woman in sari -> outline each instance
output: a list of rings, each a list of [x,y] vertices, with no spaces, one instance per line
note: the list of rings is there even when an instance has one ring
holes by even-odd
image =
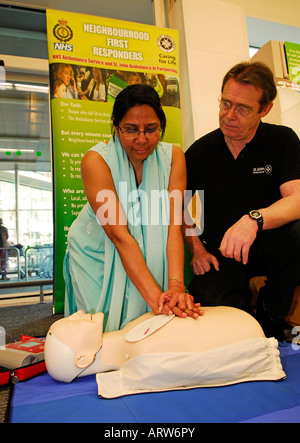
[[[180,148],[159,141],[163,138],[166,125],[166,120],[158,95],[152,87],[140,84],[130,86],[120,92],[115,101],[112,116],[114,134],[108,144],[100,143],[85,154],[82,163],[82,178],[88,202],[70,228],[64,269],[66,285],[65,316],[82,309],[86,313],[104,312],[104,331],[119,330],[130,321],[151,310],[156,314],[173,314],[183,317],[190,316],[195,318],[202,314],[199,304],[194,304],[193,297],[185,292],[184,277],[184,249],[180,223],[184,190],[186,185],[186,173],[184,155]]]

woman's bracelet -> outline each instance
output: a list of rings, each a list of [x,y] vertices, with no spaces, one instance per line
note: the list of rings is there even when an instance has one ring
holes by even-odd
[[[170,279],[169,277],[169,281],[171,280],[175,280],[182,284],[184,286],[186,294],[187,293],[189,293],[185,286],[184,282],[182,282],[179,278],[175,277],[171,277]]]
[[[171,280],[175,280],[179,282],[180,283],[185,287],[184,282],[182,282],[179,278],[175,277],[171,277],[170,279],[169,277],[169,282]]]

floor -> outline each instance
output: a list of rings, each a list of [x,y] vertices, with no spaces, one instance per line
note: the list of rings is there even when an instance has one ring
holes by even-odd
[[[5,306],[18,305],[35,303],[40,302],[48,302],[53,300],[53,285],[48,285],[43,287],[43,293],[41,298],[40,286],[33,286],[21,287],[23,286],[15,287],[1,287],[1,279],[0,281],[0,307]],[[13,283],[22,284],[22,280],[21,282],[12,278],[9,282],[5,280],[5,283]]]

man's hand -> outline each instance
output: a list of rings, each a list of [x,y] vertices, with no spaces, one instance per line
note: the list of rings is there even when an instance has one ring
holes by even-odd
[[[249,251],[251,246],[256,238],[257,233],[258,229],[257,222],[253,220],[247,215],[245,215],[232,226],[227,230],[222,240],[220,247],[220,251],[223,256],[228,258],[232,258],[239,262],[246,264],[248,261]]]
[[[210,271],[212,265],[215,269],[215,270],[219,271],[219,263],[216,257],[208,252],[203,246],[202,248],[194,252],[193,257],[191,261],[191,266],[192,270],[195,275],[203,275],[207,272]]]

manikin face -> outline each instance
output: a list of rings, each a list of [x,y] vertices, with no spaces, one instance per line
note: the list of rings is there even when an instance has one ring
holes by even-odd
[[[272,103],[268,105],[260,112],[260,106],[259,101],[263,90],[257,89],[252,85],[239,83],[232,78],[227,81],[224,87],[221,98],[232,103],[233,105],[229,111],[223,111],[220,107],[219,118],[220,127],[225,137],[233,141],[243,141],[247,143],[251,141],[262,118],[267,115],[272,107]],[[239,105],[241,105],[251,110],[246,117],[240,115],[233,107]]]
[[[135,106],[129,109],[119,124],[119,127],[114,127],[116,133],[124,150],[127,154],[129,160],[134,167],[144,161],[154,150],[158,143],[160,135],[160,121],[156,113],[152,107],[148,105],[142,105],[140,106]],[[150,134],[146,134],[142,132],[133,136],[125,132],[123,133],[120,131],[130,130],[144,131],[150,129],[155,129],[156,127],[157,130]]]
[[[98,313],[93,315],[86,314],[82,311],[79,311],[68,317],[58,321],[51,326],[50,331],[57,338],[75,352],[76,358],[75,362],[77,367],[82,368],[86,367],[92,363],[97,353],[100,349],[102,345],[102,335],[103,319],[104,317],[102,313]]]

